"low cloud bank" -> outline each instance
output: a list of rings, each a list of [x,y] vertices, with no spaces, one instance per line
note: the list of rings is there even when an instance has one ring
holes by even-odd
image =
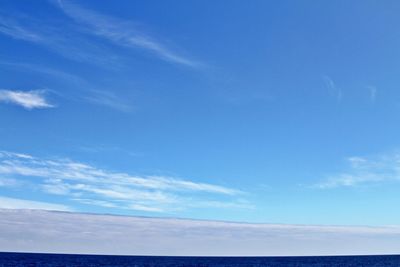
[[[0,209],[0,251],[14,251],[37,252],[133,255],[191,255],[250,256],[293,255],[395,254],[399,252],[398,245],[400,241],[400,227],[367,227],[325,226],[262,224],[253,224],[213,221],[119,216],[47,211],[41,210],[22,210]]]

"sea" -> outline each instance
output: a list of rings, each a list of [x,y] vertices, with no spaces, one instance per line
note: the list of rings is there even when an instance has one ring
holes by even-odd
[[[0,267],[18,267],[22,266],[31,267],[87,267],[170,267],[250,267],[283,266],[294,267],[313,266],[311,267],[334,266],[342,267],[347,266],[374,266],[378,267],[389,266],[400,266],[400,255],[364,256],[329,256],[283,257],[177,257],[155,256],[115,256],[93,255],[53,254],[19,253],[4,253],[0,252]]]

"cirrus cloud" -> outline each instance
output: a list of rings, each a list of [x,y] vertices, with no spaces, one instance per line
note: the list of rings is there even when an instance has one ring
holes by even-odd
[[[391,153],[372,157],[360,157],[356,156],[347,158],[348,168],[347,170],[339,173],[328,176],[328,178],[321,182],[316,184],[315,187],[323,189],[328,188],[345,187],[349,187],[395,181],[400,181],[400,153]]]
[[[29,155],[4,151],[0,151],[0,174],[17,180],[27,182],[22,184],[32,183],[47,195],[56,195],[67,201],[71,201],[108,208],[113,207],[123,210],[137,210],[151,212],[171,212],[179,210],[198,208],[233,209],[251,209],[255,208],[242,197],[246,194],[239,190],[225,186],[182,179],[166,176],[142,175],[134,175],[123,172],[110,171],[88,164],[67,159],[43,159]]]

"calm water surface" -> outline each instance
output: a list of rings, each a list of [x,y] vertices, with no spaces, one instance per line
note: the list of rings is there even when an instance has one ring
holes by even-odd
[[[0,253],[0,267],[7,267],[11,266],[15,267],[26,266],[32,267],[41,266],[51,267],[55,266],[60,267],[78,266],[103,267],[110,266],[126,267],[130,266],[143,267],[151,267],[155,266],[166,267],[182,267],[186,266],[201,267],[220,267],[225,266],[242,267],[287,266],[289,267],[294,266],[298,267],[309,266],[381,266],[400,266],[400,255],[392,256],[357,256],[313,257],[159,257],[137,256],[108,256],[86,255],[41,254],[20,253]]]

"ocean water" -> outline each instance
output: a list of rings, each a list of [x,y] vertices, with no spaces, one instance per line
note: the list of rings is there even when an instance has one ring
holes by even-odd
[[[186,266],[195,267],[225,267],[229,266],[236,267],[254,267],[277,266],[299,267],[308,266],[313,266],[317,267],[328,266],[400,266],[400,255],[370,256],[340,256],[308,257],[164,257],[142,256],[111,256],[89,255],[40,254],[28,253],[0,253],[0,267],[18,267],[22,266],[27,267],[73,267],[77,266],[100,267],[126,267],[130,266],[135,267],[182,267]]]

